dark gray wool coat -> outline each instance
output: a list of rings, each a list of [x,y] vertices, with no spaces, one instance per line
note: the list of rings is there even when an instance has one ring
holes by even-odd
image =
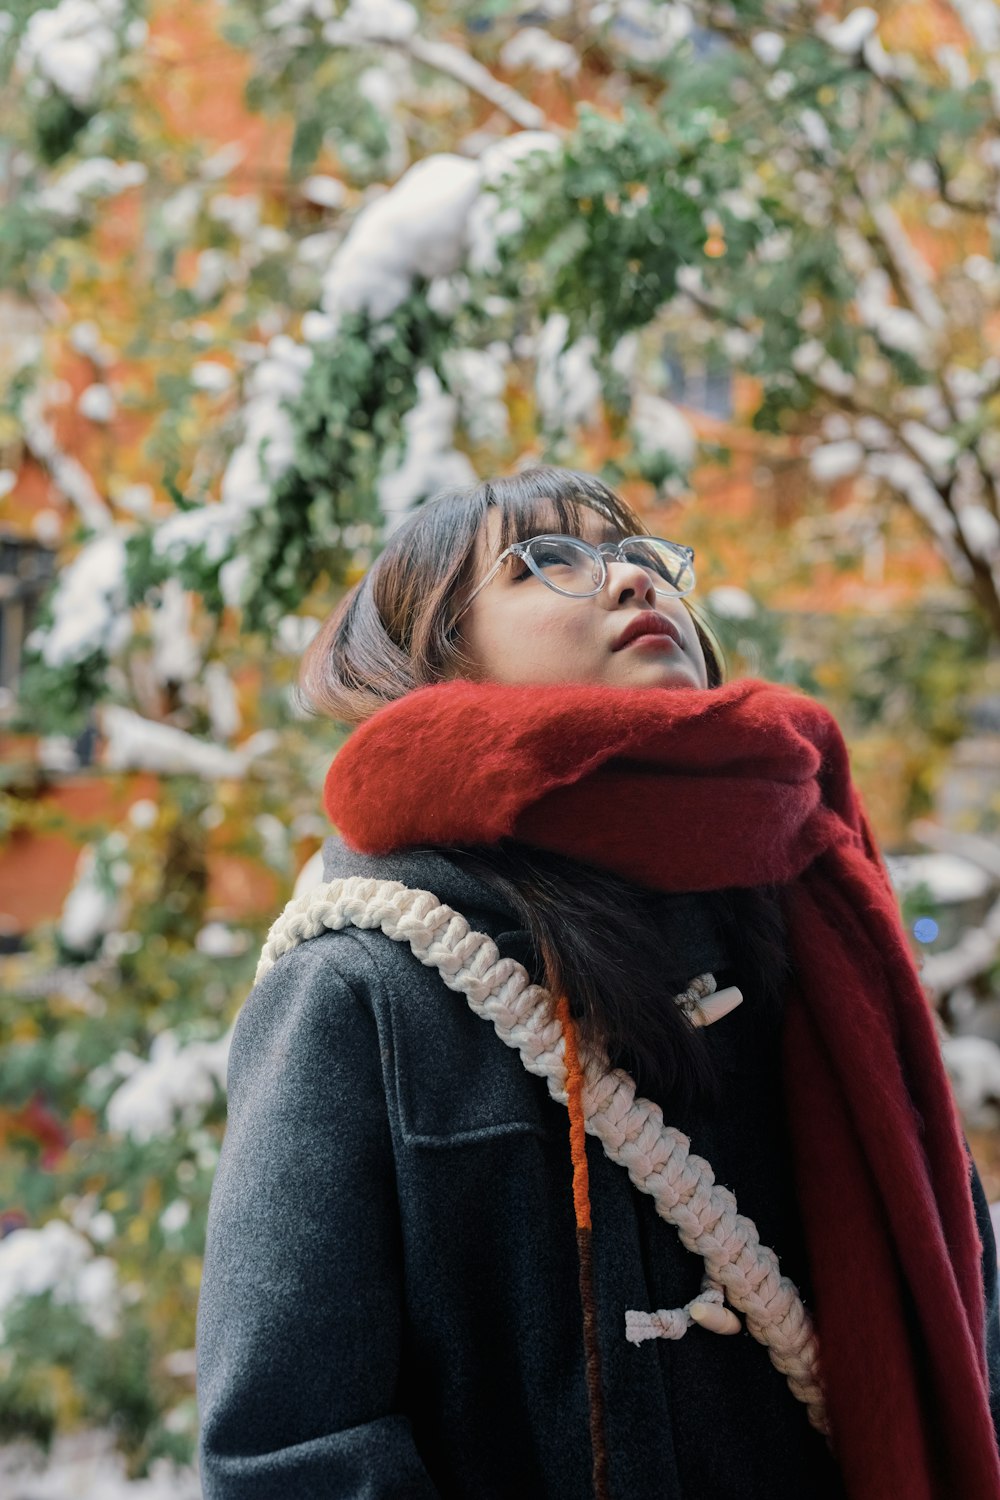
[[[238,1019],[229,1063],[229,1121],[211,1199],[197,1338],[201,1470],[205,1500],[590,1500],[591,1468],[567,1113],[484,1021],[402,942],[350,927],[306,940],[284,955],[248,996]],[[594,1139],[587,1139],[612,1494],[619,1500],[822,1500],[842,1494],[834,1462],[764,1349],[747,1331],[723,1337],[693,1325],[680,1340],[625,1341],[624,1311],[678,1307],[697,1295],[704,1267]],[[781,1113],[776,1022],[762,1025],[752,974],[728,971],[718,932],[699,897],[680,895],[671,904],[690,975],[713,969],[720,987],[739,982],[745,1002],[706,1032],[726,1077],[725,1111],[665,1110],[667,1121],[687,1132],[810,1303],[811,1295]],[[324,847],[325,878],[360,873],[430,890],[531,969],[528,935],[486,886],[435,849],[369,859],[330,838]],[[972,1171],[984,1256],[994,1420],[1000,1424],[1000,1331],[995,1244],[981,1183]]]

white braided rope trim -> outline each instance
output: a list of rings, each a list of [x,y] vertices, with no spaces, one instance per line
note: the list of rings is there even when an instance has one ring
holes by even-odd
[[[812,1323],[793,1282],[782,1274],[775,1251],[760,1243],[755,1223],[738,1212],[734,1194],[716,1182],[710,1164],[690,1151],[690,1138],[664,1123],[660,1106],[636,1095],[632,1078],[580,1043],[579,1055],[584,1077],[583,1104],[586,1130],[598,1138],[610,1160],[624,1166],[636,1187],[652,1196],[658,1215],[676,1228],[684,1247],[704,1258],[708,1276],[724,1289],[731,1305],[744,1315],[749,1332],[766,1347],[772,1363],[785,1376],[793,1395],[805,1404],[810,1425],[829,1437],[830,1431],[818,1369],[818,1349]],[[431,893],[397,882],[354,876],[323,883],[290,900],[270,929],[255,974],[257,984],[284,952],[327,929],[379,929],[395,941],[406,941],[422,964],[438,969],[447,987],[464,994],[474,1013],[492,1022],[501,1041],[518,1051],[527,1070],[545,1079],[552,1099],[567,1104],[563,1034],[546,988],[533,984],[525,968],[512,958],[502,958],[490,936],[472,930],[465,919]]]
[[[707,1273],[702,1279],[702,1291],[681,1308],[663,1309],[652,1312],[629,1310],[625,1311],[626,1341],[637,1344],[654,1337],[680,1339],[695,1320],[690,1310],[699,1304],[711,1303],[720,1306],[724,1305],[725,1298],[723,1289],[711,1280]]]

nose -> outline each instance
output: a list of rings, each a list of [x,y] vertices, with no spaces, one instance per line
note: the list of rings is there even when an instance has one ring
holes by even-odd
[[[611,597],[617,604],[634,592],[636,597],[655,609],[657,602],[657,595],[652,573],[639,564],[627,561],[606,558],[607,576],[606,587]]]

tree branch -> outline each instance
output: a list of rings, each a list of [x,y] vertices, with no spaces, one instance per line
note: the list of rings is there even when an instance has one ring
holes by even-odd
[[[390,48],[403,53],[412,59],[449,76],[487,100],[522,128],[547,129],[562,135],[566,132],[548,121],[543,111],[510,86],[495,78],[489,70],[456,45],[427,39],[415,34],[405,38],[372,32],[362,32],[339,21],[328,21],[323,27],[322,35],[331,46],[366,50]]]
[[[53,428],[42,415],[42,391],[36,387],[25,396],[21,404],[20,416],[25,444],[32,455],[48,472],[59,490],[73,505],[87,526],[94,532],[107,532],[113,528],[114,521],[109,508],[98,492],[90,476],[77,459],[64,452],[59,446]]]

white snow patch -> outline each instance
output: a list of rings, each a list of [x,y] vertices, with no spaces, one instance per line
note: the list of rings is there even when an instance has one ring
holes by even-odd
[[[233,929],[224,923],[216,921],[207,924],[196,934],[195,945],[197,950],[209,957],[229,957],[242,955],[248,949],[251,939],[247,932]]]
[[[233,141],[221,147],[201,164],[201,177],[207,180],[218,180],[228,175],[244,159],[247,147],[241,142]]]
[[[200,1123],[215,1097],[217,1089],[225,1089],[228,1058],[233,1027],[215,1042],[196,1041],[181,1047],[171,1030],[159,1033],[152,1043],[149,1056],[111,1096],[106,1107],[107,1126],[113,1133],[129,1135],[140,1144],[171,1134],[180,1125],[189,1129]]]
[[[464,261],[467,251],[470,267],[486,269],[492,262],[498,234],[515,231],[521,222],[518,210],[501,214],[495,192],[521,159],[535,150],[554,150],[562,143],[552,132],[524,130],[495,142],[475,161],[450,153],[435,154],[413,165],[388,189],[359,212],[346,237],[333,252],[323,279],[321,307],[337,324],[345,313],[366,310],[375,320],[386,317],[407,298],[416,276],[427,280],[452,274]],[[314,257],[303,242],[298,252],[319,264],[328,259],[334,242],[326,235],[309,237],[320,240]]]
[[[360,212],[323,278],[321,309],[337,321],[347,313],[365,310],[375,319],[386,319],[408,296],[414,278],[447,274],[456,269],[464,256],[467,215],[481,188],[478,164],[448,152],[425,158],[408,169],[397,183]]]
[[[45,633],[32,631],[28,643],[39,643],[45,664],[54,668],[70,665],[101,649],[114,653],[131,636],[131,621],[125,609],[125,540],[118,532],[109,532],[86,544],[60,576],[53,602],[53,621]]]
[[[935,477],[939,479],[946,478],[953,468],[957,455],[957,446],[954,439],[914,420],[902,422],[900,430],[912,448]]]
[[[90,1241],[62,1220],[51,1220],[40,1229],[24,1228],[16,1229],[0,1240],[0,1313],[22,1299],[51,1293],[54,1304],[75,1306],[87,1322],[104,1337],[113,1337],[118,1330],[120,1302],[115,1262],[106,1257],[95,1257]]]
[[[482,191],[469,208],[467,229],[468,243],[468,263],[471,270],[495,273],[501,268],[497,249],[499,240],[518,231],[523,221],[521,211],[514,205],[504,208],[500,205],[499,191],[526,158],[537,153],[549,154],[562,149],[562,142],[554,132],[541,130],[523,130],[496,141],[485,149],[478,158]]]
[[[18,63],[24,70],[32,70],[43,84],[63,94],[83,111],[96,103],[105,66],[120,51],[116,33],[124,10],[122,0],[62,0],[56,7],[36,10],[29,18],[18,49]]]
[[[81,215],[88,201],[115,196],[146,181],[147,168],[140,162],[118,163],[107,157],[95,156],[74,165],[46,186],[37,198],[38,206],[44,211],[65,218],[75,218]]]
[[[550,430],[568,430],[595,420],[600,410],[603,395],[600,379],[593,363],[598,344],[592,334],[584,335],[567,348],[569,321],[565,313],[557,312],[549,315],[538,337],[535,388],[542,422]]]
[[[80,414],[90,421],[101,424],[109,423],[116,415],[116,403],[111,389],[104,383],[92,383],[81,392],[77,404]]]
[[[759,613],[757,603],[746,590],[732,585],[721,585],[710,590],[706,596],[706,603],[715,615],[725,618],[740,619],[752,619]]]
[[[566,78],[574,77],[579,72],[580,60],[574,48],[568,43],[553,37],[539,27],[526,27],[513,34],[500,50],[500,61],[503,68],[514,71],[527,67],[538,72],[555,72]]]
[[[74,747],[74,741],[67,735],[52,734],[40,737],[36,748],[36,763],[47,770],[66,773],[79,769],[80,759]]]
[[[123,486],[120,490],[116,491],[113,498],[116,505],[138,517],[147,518],[152,514],[154,499],[153,487],[145,483],[135,483]]]
[[[98,878],[99,865],[95,845],[86,845],[78,855],[73,884],[63,903],[59,923],[60,938],[67,947],[77,953],[88,953],[99,938],[119,925],[124,915],[124,905],[120,894],[108,892]]]
[[[499,342],[485,349],[461,348],[447,350],[444,357],[445,373],[449,389],[458,400],[462,419],[472,441],[496,441],[507,435],[509,428],[509,412],[504,398],[510,352],[507,345]]]
[[[234,377],[231,369],[219,361],[202,360],[194,363],[191,370],[191,381],[195,389],[211,394],[220,395],[230,390],[234,382]]]
[[[930,853],[917,855],[886,855],[886,865],[896,891],[902,895],[922,884],[927,884],[934,901],[942,904],[964,902],[978,899],[990,889],[990,876],[978,866],[958,855],[942,853]]]
[[[69,331],[68,340],[72,348],[83,356],[96,361],[102,356],[103,342],[99,326],[93,319],[86,319],[75,322]]]
[[[958,569],[965,560],[954,550],[953,539],[956,528],[955,518],[944,504],[939,493],[922,467],[909,455],[901,453],[869,453],[866,470],[874,477],[881,478],[905,497],[916,513],[922,517],[947,549],[953,568]]]
[[[270,340],[265,356],[255,365],[246,382],[247,400],[242,412],[244,437],[231,455],[223,475],[220,500],[171,515],[154,530],[153,552],[177,561],[201,547],[209,563],[223,562],[252,512],[268,502],[275,482],[294,460],[294,434],[291,418],[285,404],[299,396],[305,374],[313,360],[313,350],[281,333]],[[223,589],[227,604],[240,602],[239,590],[247,575],[247,563],[237,557],[238,575],[226,575],[229,587]]]
[[[301,655],[321,628],[321,620],[312,616],[286,615],[279,620],[274,640],[275,647],[282,655],[297,656]]]
[[[315,310],[309,310],[302,316],[301,329],[302,338],[309,344],[327,342],[335,337],[337,329],[336,321],[324,314]]]
[[[395,468],[382,474],[378,482],[379,505],[385,518],[385,535],[390,535],[414,504],[444,488],[474,485],[477,476],[468,458],[453,448],[453,438],[457,409],[456,399],[444,391],[436,373],[427,366],[417,372],[418,399],[403,419],[405,449],[402,459]]]
[[[620,337],[611,352],[609,362],[611,369],[630,385],[636,376],[641,348],[641,343],[638,333],[634,330]]]
[[[694,19],[688,6],[681,3],[662,4],[660,0],[603,0],[590,8],[590,23],[595,26],[608,22],[609,35],[620,52],[642,61],[652,62],[667,56],[691,31]]]
[[[809,466],[812,476],[821,484],[831,484],[857,472],[863,463],[865,454],[862,445],[853,439],[844,440],[823,444],[813,449],[809,457]]]
[[[762,30],[751,38],[751,48],[758,60],[764,66],[770,68],[776,66],[782,55],[785,47],[784,39],[777,33]]]
[[[162,225],[170,236],[179,240],[185,240],[192,234],[201,208],[203,189],[199,184],[188,183],[180,188],[162,203],[160,213]]]
[[[192,295],[200,302],[205,303],[213,301],[232,283],[237,279],[239,272],[239,265],[233,256],[218,248],[211,247],[201,251],[197,258],[195,278],[191,288]]]
[[[241,726],[242,719],[236,687],[223,662],[216,660],[207,664],[202,675],[203,697],[208,709],[212,734],[217,741],[228,742],[237,734]]]
[[[246,385],[248,399],[243,410],[244,438],[229,459],[221,484],[221,502],[240,516],[265,504],[269,498],[274,483],[290,466],[294,457],[294,433],[290,416],[284,405],[300,395],[305,374],[312,363],[313,351],[282,333],[269,341],[266,356],[253,368]]]
[[[160,682],[186,683],[197,677],[201,667],[201,652],[191,630],[192,612],[192,595],[175,578],[169,578],[161,585],[159,606],[153,611],[150,627],[153,645],[152,667]]]
[[[942,1056],[953,1087],[956,1102],[966,1124],[973,1128],[995,1126],[995,1116],[988,1106],[1000,1102],[1000,1049],[995,1042],[977,1035],[946,1037],[942,1042]]]
[[[681,468],[687,469],[693,464],[697,451],[697,438],[692,427],[677,406],[657,395],[647,392],[638,392],[633,400],[630,422],[632,431],[641,449],[649,453],[663,452],[670,456]]]
[[[219,562],[225,557],[243,520],[242,511],[233,506],[220,503],[211,503],[175,513],[157,527],[153,536],[153,550],[156,555],[168,557],[177,562],[198,548],[203,548],[208,562]]]
[[[158,810],[155,802],[147,798],[141,798],[131,805],[128,814],[129,820],[135,828],[142,830],[150,829],[157,820]]]
[[[418,11],[406,0],[350,0],[350,4],[335,24],[342,29],[352,33],[360,38],[373,38],[404,42],[417,32],[419,24]]]
[[[992,563],[1000,553],[1000,523],[990,510],[984,505],[975,503],[962,506],[957,512],[959,527],[971,552],[986,561]]]
[[[103,764],[110,770],[144,769],[165,774],[194,774],[207,780],[224,779],[243,779],[254,757],[273,750],[278,737],[274,731],[260,731],[238,749],[232,750],[199,740],[177,727],[148,720],[122,705],[108,703],[98,709],[106,742]]]
[[[239,608],[246,602],[248,595],[248,586],[252,584],[252,573],[250,561],[246,555],[238,554],[223,565],[219,573],[219,586],[225,605],[232,608]]]
[[[347,199],[347,190],[345,184],[338,179],[326,174],[314,174],[303,181],[300,187],[301,195],[309,202],[321,207],[340,208]]]
[[[816,30],[835,51],[844,55],[856,54],[877,29],[879,18],[877,12],[871,8],[863,6],[855,8],[840,22],[832,23],[828,16],[817,19]]]
[[[862,284],[855,299],[862,318],[885,346],[907,354],[922,364],[927,362],[931,345],[927,329],[917,316],[907,309],[886,303],[877,296],[866,295],[866,289]],[[869,283],[880,278],[882,272],[871,272],[865,280]]]
[[[177,1234],[186,1226],[190,1219],[190,1205],[185,1199],[175,1199],[164,1209],[159,1218],[160,1225],[164,1233],[168,1235]]]

